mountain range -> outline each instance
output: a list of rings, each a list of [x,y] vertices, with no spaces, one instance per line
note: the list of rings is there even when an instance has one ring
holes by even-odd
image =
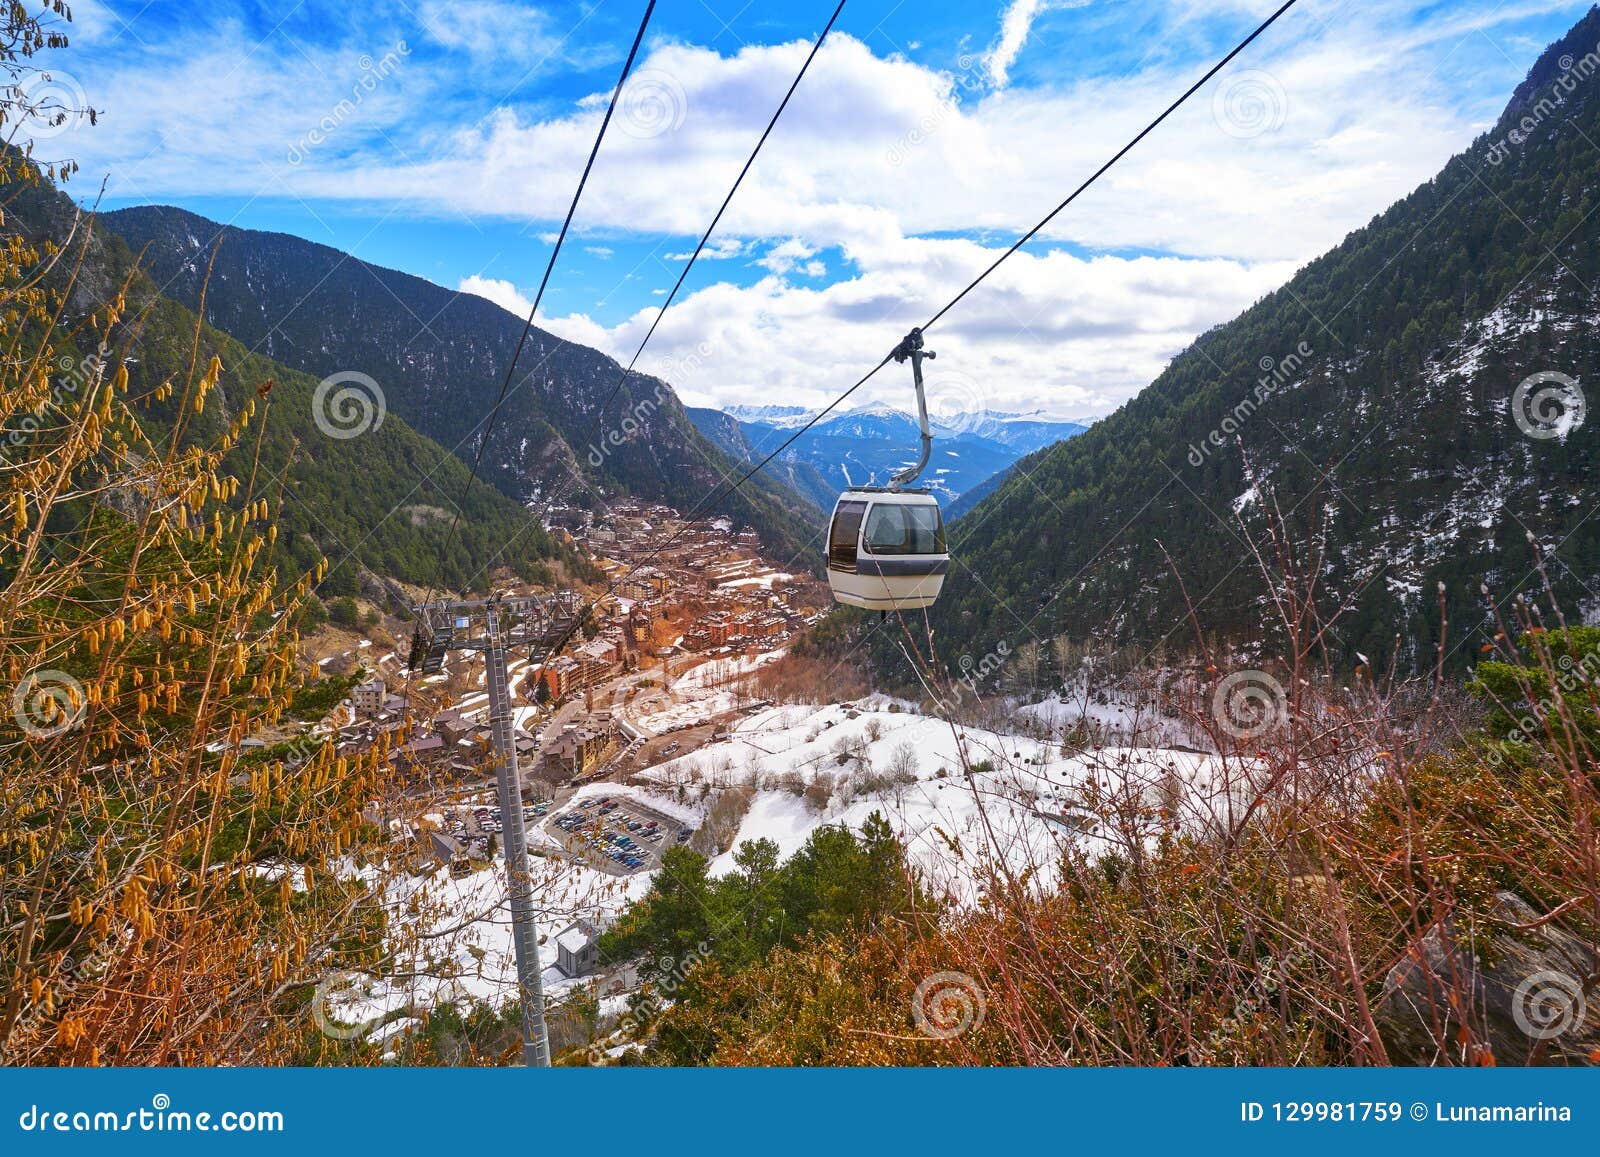
[[[127,362],[131,396],[142,398],[140,416],[154,445],[164,445],[188,377],[216,357],[223,370],[205,410],[190,423],[195,440],[212,440],[252,401],[258,405],[252,435],[231,453],[240,477],[252,471],[256,427],[261,431],[260,456],[253,473],[279,505],[278,566],[298,576],[326,561],[331,569],[318,590],[324,596],[363,592],[398,606],[404,597],[389,581],[483,586],[498,568],[535,580],[590,573],[587,562],[534,526],[521,505],[488,486],[467,487],[468,467],[399,416],[323,388],[316,377],[266,357],[222,331],[201,322],[191,310],[166,295],[122,239],[101,221],[84,218],[66,196],[42,180],[15,184],[7,193],[5,229],[37,245],[49,241],[82,245],[82,260],[73,271],[60,328],[90,347],[61,355],[78,366],[95,353],[87,322],[120,296],[126,308],[110,338]],[[457,502],[463,510],[454,551],[439,561]],[[154,389],[169,380],[178,384],[173,399],[153,400]],[[65,261],[51,275],[64,290],[69,284]],[[337,410],[350,420],[346,427],[329,420]]]
[[[357,372],[378,384],[389,412],[466,461],[473,460],[526,321],[486,299],[373,265],[335,249],[289,235],[228,227],[178,208],[150,205],[103,214],[102,222],[134,248],[165,294],[254,350],[282,365],[319,378]],[[536,328],[532,330],[483,455],[481,477],[519,504],[543,503],[552,498],[589,508],[622,491],[690,510],[736,475],[736,464],[698,432],[668,382],[643,374],[624,375],[614,359]],[[705,512],[728,515],[755,527],[768,549],[786,559],[807,553],[818,515],[787,487],[758,478]]]
[[[885,483],[894,473],[915,462],[919,452],[919,428],[914,415],[879,403],[828,415],[776,458],[767,471],[829,511],[839,492],[852,485]],[[1082,433],[1087,426],[1038,416],[975,411],[929,421],[935,438],[931,459],[918,481],[949,502],[1006,470],[1020,458],[1043,447]],[[690,417],[704,435],[731,456],[752,463],[780,445],[815,412],[792,406],[733,407],[723,410],[690,408]]]
[[[943,656],[975,655],[1063,638],[1129,647],[1195,646],[1197,634],[1270,653],[1284,644],[1262,630],[1276,619],[1256,554],[1279,566],[1273,528],[1286,531],[1326,610],[1340,609],[1330,641],[1337,663],[1398,654],[1401,665],[1426,670],[1439,658],[1460,667],[1498,627],[1483,590],[1504,614],[1514,596],[1541,597],[1547,580],[1569,616],[1600,621],[1600,422],[1585,420],[1585,398],[1599,383],[1600,251],[1594,245],[1600,190],[1600,10],[1594,10],[1542,54],[1493,127],[1428,181],[1234,320],[1202,335],[1144,391],[1080,436],[1027,455],[951,528],[954,570],[930,619]],[[883,669],[901,669],[898,641],[884,637],[875,651]]]

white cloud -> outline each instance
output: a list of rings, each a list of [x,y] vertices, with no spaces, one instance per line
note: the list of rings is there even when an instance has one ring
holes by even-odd
[[[1533,60],[1494,62],[1469,91],[1434,76],[1461,40],[1477,44],[1504,19],[1583,6],[1561,0],[1464,3],[1443,16],[1426,0],[1363,7],[1343,0],[1303,0],[1276,28],[1058,219],[1044,238],[1099,253],[1163,255],[1082,257],[1028,248],[932,334],[944,374],[967,374],[1005,407],[1046,399],[1063,416],[1103,413],[1141,387],[1201,330],[1230,316],[1440,169]],[[1269,0],[1188,0],[1151,9],[1152,53],[1121,76],[1092,68],[1053,84],[1015,83],[1014,66],[1052,0],[1012,0],[988,56],[995,89],[975,95],[948,73],[838,33],[830,38],[730,207],[707,259],[746,257],[766,275],[754,285],[713,284],[677,304],[650,348],[666,369],[704,339],[717,353],[672,380],[698,401],[767,401],[774,391],[818,401],[849,382],[1128,139],[1208,64],[1184,53],[1203,22],[1258,15]],[[284,151],[348,95],[362,45],[250,54],[251,41],[226,20],[155,55],[123,54],[84,78],[106,128],[74,132],[70,142],[88,174],[110,173],[112,195],[156,200],[201,194],[367,203],[417,218],[437,211],[548,224],[562,219],[604,106],[587,97],[461,115],[461,73],[407,62],[297,166]],[[799,41],[723,52],[690,44],[657,42],[639,65],[673,78],[682,92],[682,121],[668,134],[609,136],[582,203],[582,227],[604,237],[697,238],[811,46]],[[583,313],[548,322],[565,336],[629,353],[654,309],[607,329]],[[488,21],[521,19],[500,6],[442,34],[462,42],[450,51],[492,53]],[[526,315],[527,301],[510,282],[471,276],[460,286]],[[1268,99],[1263,131],[1239,122],[1241,69],[1265,78],[1249,95]]]
[[[1012,233],[1028,226],[1145,124],[1167,97],[1193,80],[1194,65],[1155,64],[1131,76],[1098,76],[1060,88],[1011,88],[974,99],[945,74],[901,58],[880,56],[842,34],[830,39],[728,211],[722,228],[745,239],[796,237],[818,249],[885,233],[926,234],[979,228]],[[1249,66],[1274,78],[1285,105],[1270,132],[1238,134],[1207,90],[1167,122],[1051,227],[1051,236],[1102,249],[1131,248],[1253,260],[1306,260],[1430,176],[1471,137],[1471,124],[1441,99],[1400,38],[1386,38],[1371,16],[1361,36],[1354,17],[1320,35],[1307,18],[1301,40],[1282,36],[1252,53]],[[746,47],[731,55],[675,43],[652,51],[646,67],[678,77],[686,96],[683,125],[657,139],[617,135],[592,175],[583,213],[589,226],[693,237],[705,226],[807,48],[806,44]],[[431,159],[410,164],[389,161],[296,174],[301,196],[418,201],[476,215],[548,219],[561,213],[598,121],[598,110],[535,121],[503,109],[478,125],[457,131]]]
[[[595,245],[583,247],[585,252],[601,260],[607,260],[614,255],[614,251],[611,247]]]
[[[1099,416],[1148,382],[1200,331],[1233,315],[1286,278],[1288,265],[1153,257],[1085,259],[1057,251],[1019,254],[928,336],[940,359],[929,369],[930,403],[945,409],[1045,410],[1063,417]],[[924,321],[952,284],[966,281],[1000,252],[967,240],[898,237],[848,251],[858,274],[826,286],[798,285],[774,273],[747,287],[721,281],[678,301],[648,347],[640,368],[664,376],[693,404],[761,403],[779,395],[798,404],[823,405],[873,365],[905,330]],[[551,319],[557,330],[615,355],[631,352],[656,315],[653,306],[604,331],[588,317]],[[905,406],[909,387],[898,367],[888,367],[853,401],[883,399]]]
[[[1046,6],[1044,0],[1011,0],[1002,15],[1000,32],[982,62],[995,88],[1004,88],[1009,82],[1009,69],[1015,62],[1027,40],[1036,17]]]
[[[525,319],[532,309],[532,301],[518,290],[510,280],[485,278],[479,275],[472,275],[461,280],[457,287],[459,292],[470,293],[484,298]]]
[[[541,10],[498,0],[477,0],[470,4],[453,3],[449,0],[425,0],[418,7],[418,16],[431,38],[444,47],[463,51],[474,56],[491,58],[509,55],[524,59],[546,56],[558,48],[561,40],[548,34],[548,17]]]
[[[589,67],[620,57],[613,46],[597,45],[581,33],[590,14],[581,14],[575,23],[557,23],[549,12],[540,7],[503,0],[473,0],[468,4],[451,0],[424,0],[413,9],[428,39],[442,48],[468,56],[476,68],[504,63],[512,66],[511,78],[556,62]]]
[[[776,274],[786,274],[799,263],[815,255],[816,250],[798,238],[791,238],[769,249],[766,255],[757,260],[757,264]]]
[[[1434,84],[1417,56],[1426,41],[1400,3],[1392,13],[1309,0],[1238,64],[1273,76],[1285,103],[1273,131],[1242,138],[1219,123],[1213,91],[1202,92],[1054,224],[1051,235],[1098,249],[1131,248],[1250,260],[1306,260],[1434,173],[1471,136],[1472,125]],[[817,249],[871,236],[1026,228],[1147,121],[1167,97],[1193,80],[1195,63],[1158,61],[1136,72],[1050,87],[1009,88],[975,99],[951,76],[837,33],[823,50],[731,206],[722,229],[747,240],[796,238]],[[351,126],[297,167],[283,163],[283,147],[326,112],[347,85],[322,80],[294,52],[239,69],[240,43],[220,37],[214,55],[198,57],[187,71],[129,71],[111,101],[117,134],[80,135],[86,170],[112,172],[112,195],[206,192],[350,200],[533,221],[559,220],[602,114],[585,103],[539,119],[509,108],[413,141],[429,87],[409,64],[360,110],[363,126],[387,129],[351,156],[363,133]],[[683,124],[656,138],[612,134],[582,207],[586,227],[692,237],[703,229],[810,45],[749,45],[730,55],[691,45],[660,43],[640,66],[676,77],[685,95]],[[203,88],[215,111],[197,122],[191,94]],[[710,257],[734,257],[737,243],[719,240]],[[338,60],[317,64],[337,77]]]
[[[730,238],[725,239],[712,239],[702,248],[698,260],[722,260],[736,258],[744,253],[745,247],[741,240]],[[693,250],[666,254],[666,260],[686,261],[693,257]]]

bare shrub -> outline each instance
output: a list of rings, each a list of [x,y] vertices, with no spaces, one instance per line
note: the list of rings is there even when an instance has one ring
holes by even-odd
[[[1254,552],[1275,617],[1264,634],[1278,658],[1224,654],[1195,622],[1196,657],[1149,672],[1163,699],[1209,750],[1161,763],[1077,747],[1092,772],[1067,803],[1037,769],[998,758],[1008,800],[1061,815],[1060,833],[1025,866],[981,848],[978,871],[983,902],[956,910],[935,928],[912,926],[893,951],[896,976],[961,971],[988,997],[985,1027],[943,1044],[943,1058],[957,1063],[1222,1064],[1454,1064],[1580,1062],[1600,1057],[1600,1011],[1574,1001],[1572,1026],[1559,1037],[1529,1033],[1490,995],[1556,970],[1591,996],[1600,982],[1600,860],[1594,820],[1600,809],[1600,637],[1568,630],[1558,611],[1521,605],[1473,684],[1492,701],[1490,738],[1468,731],[1482,718],[1444,675],[1448,642],[1440,641],[1433,669],[1402,677],[1396,656],[1385,676],[1341,666],[1328,649],[1347,591],[1329,614],[1319,605],[1323,541],[1316,527],[1298,537],[1273,513]],[[993,802],[986,789],[975,796],[984,825]],[[1054,869],[1060,883],[1041,889],[1029,883]]]
[[[826,772],[818,772],[804,791],[804,798],[812,809],[820,813],[827,810],[834,796],[837,782],[835,776]]]
[[[915,746],[909,743],[901,743],[895,747],[886,766],[885,773],[890,782],[900,784],[915,782],[918,776],[918,755]]]
[[[750,811],[756,792],[754,786],[742,784],[713,790],[710,794],[705,821],[696,831],[690,842],[692,849],[709,857],[719,856],[731,848],[743,821]]]
[[[750,683],[758,697],[778,703],[816,706],[866,696],[872,689],[870,679],[864,667],[853,657],[833,659],[791,653],[760,668],[751,676]]]

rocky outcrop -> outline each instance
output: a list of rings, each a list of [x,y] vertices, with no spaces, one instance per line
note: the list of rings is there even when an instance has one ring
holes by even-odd
[[[1555,926],[1518,896],[1501,891],[1488,918],[1453,916],[1431,929],[1389,973],[1376,1015],[1390,1059],[1397,1064],[1566,1064],[1592,1064],[1600,1053],[1600,955],[1594,946]]]

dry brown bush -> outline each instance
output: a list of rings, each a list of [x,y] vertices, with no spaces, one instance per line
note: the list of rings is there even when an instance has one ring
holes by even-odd
[[[787,654],[776,661],[762,667],[751,677],[754,690],[759,697],[778,703],[818,705],[860,698],[871,691],[871,682],[865,670],[855,659],[831,660],[818,657]]]

